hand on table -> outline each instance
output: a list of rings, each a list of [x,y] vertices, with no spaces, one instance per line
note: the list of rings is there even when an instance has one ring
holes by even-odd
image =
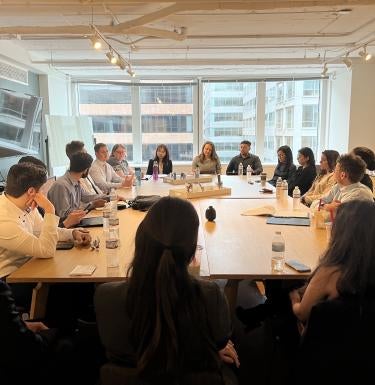
[[[76,246],[85,246],[90,244],[91,242],[91,236],[88,230],[87,230],[83,228],[79,228],[74,230],[73,230],[72,234],[73,236],[74,242]]]

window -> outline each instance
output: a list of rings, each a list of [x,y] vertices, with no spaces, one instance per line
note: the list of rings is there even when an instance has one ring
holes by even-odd
[[[164,85],[157,84],[140,86],[141,114],[142,155],[142,162],[146,162],[155,156],[155,152],[157,145],[163,143],[168,147],[170,154],[170,158],[174,161],[190,161],[193,157],[193,118],[192,85]]]
[[[285,109],[286,115],[286,128],[293,128],[294,126],[294,107],[288,107]]]
[[[318,80],[306,80],[302,82],[304,83],[303,87],[303,96],[319,96],[320,90],[320,81]]]
[[[302,127],[311,128],[316,128],[318,124],[318,118],[319,106],[316,104],[309,105],[311,104],[307,105],[303,105],[302,114]]]
[[[196,84],[176,81],[151,81],[134,84],[94,84],[82,83],[78,84],[79,113],[92,118],[95,141],[107,143],[110,149],[114,143],[122,143],[127,147],[128,159],[137,163],[147,163],[149,159],[154,157],[157,145],[163,143],[167,145],[172,161],[190,162],[200,150],[203,142],[207,140],[213,141],[222,163],[226,163],[239,152],[239,145],[242,140],[252,141],[251,151],[260,156],[263,162],[277,162],[276,149],[283,145],[290,145],[295,156],[299,148],[306,146],[311,147],[315,153],[322,144],[318,142],[320,126],[320,88],[321,80],[270,81],[209,81],[199,83],[202,89],[194,91]],[[194,95],[203,95],[199,107]],[[194,125],[198,121],[202,122],[199,133]],[[201,117],[196,116],[198,110],[203,112]],[[199,143],[194,143],[192,138],[199,138]],[[263,152],[257,154],[257,145]],[[260,111],[265,112],[258,116]]]
[[[133,161],[132,116],[131,91],[131,87],[126,85],[86,84],[83,83],[78,85],[79,107],[79,113],[82,115],[87,115],[92,118],[94,137],[97,143],[101,142],[107,144],[110,151],[114,143],[121,143],[125,145],[127,149],[127,160]]]

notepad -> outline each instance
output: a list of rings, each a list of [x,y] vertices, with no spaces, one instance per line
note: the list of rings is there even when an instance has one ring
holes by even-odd
[[[69,274],[69,275],[73,276],[92,275],[95,270],[96,270],[96,265],[77,265]]]
[[[282,217],[269,217],[266,222],[267,224],[282,225],[303,226],[310,226],[310,219],[308,218],[302,218],[292,217],[288,218]]]
[[[276,210],[276,208],[270,205],[264,205],[266,206],[262,206],[254,208],[249,209],[241,213],[241,215],[248,216],[271,216],[279,218],[307,218],[309,217],[309,213],[305,211],[299,210]]]

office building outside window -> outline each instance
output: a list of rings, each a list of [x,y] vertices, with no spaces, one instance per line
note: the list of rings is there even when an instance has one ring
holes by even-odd
[[[157,145],[163,143],[168,147],[172,161],[181,161],[190,162],[193,157],[193,85],[171,84],[165,85],[161,84],[149,85],[140,86],[141,116],[142,154],[142,161],[146,162],[155,156],[155,152]]]
[[[126,85],[88,84],[83,83],[78,85],[79,108],[79,115],[89,115],[92,119],[94,137],[97,143],[101,142],[107,144],[110,151],[114,144],[118,143],[125,144],[127,151],[127,159],[132,162],[133,158],[132,117],[131,91],[131,87]]]

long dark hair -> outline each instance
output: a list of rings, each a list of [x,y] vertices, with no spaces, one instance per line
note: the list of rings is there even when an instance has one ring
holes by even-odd
[[[309,166],[314,166],[315,168],[315,159],[314,154],[311,148],[307,147],[304,147],[300,149],[297,151],[305,157],[309,157],[309,161],[308,162]]]
[[[186,371],[214,369],[218,368],[218,354],[211,340],[205,308],[198,282],[188,274],[188,266],[194,256],[197,243],[199,220],[194,207],[187,201],[171,197],[164,197],[152,206],[148,213],[137,229],[135,241],[135,252],[134,259],[128,271],[129,283],[126,310],[131,320],[131,341],[136,353],[138,374],[140,378],[172,384]]]
[[[326,156],[327,159],[329,172],[332,172],[335,168],[339,154],[336,150],[326,150],[321,153]]]
[[[155,152],[154,162],[155,161],[157,161],[159,164],[159,159],[157,153],[158,150],[162,148],[163,149],[165,150],[166,154],[162,161],[164,165],[165,164],[169,162],[169,151],[166,145],[164,144],[159,144],[156,149]]]
[[[375,285],[375,248],[374,244],[375,234],[375,203],[371,201],[354,200],[341,204],[337,210],[337,215],[333,224],[330,243],[326,252],[321,258],[319,266],[336,266],[341,273],[340,277],[337,283],[337,289],[340,295],[356,295],[363,296],[370,292],[374,293]]]
[[[279,147],[277,151],[277,153],[280,151],[284,153],[286,157],[286,161],[285,163],[288,169],[293,163],[293,156],[291,148],[287,145],[282,145],[284,146]],[[279,164],[280,166],[280,162],[278,162]]]

